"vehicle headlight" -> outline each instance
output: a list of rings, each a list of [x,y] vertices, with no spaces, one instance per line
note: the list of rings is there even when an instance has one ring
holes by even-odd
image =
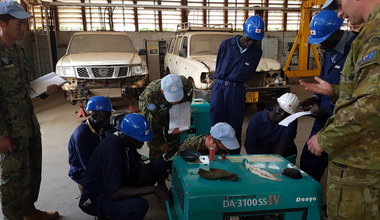
[[[75,72],[73,67],[57,67],[56,69],[57,75],[64,77],[75,77]]]
[[[146,66],[142,65],[135,65],[137,66],[132,66],[131,73],[132,77],[134,75],[141,75],[146,74],[147,71],[145,70],[147,69]]]

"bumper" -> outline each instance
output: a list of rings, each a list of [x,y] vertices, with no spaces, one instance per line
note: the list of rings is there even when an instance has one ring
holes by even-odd
[[[110,97],[120,97],[126,94],[127,89],[142,88],[146,86],[146,82],[147,74],[142,76],[135,76],[126,78],[118,79],[110,79],[92,80],[72,78],[66,78],[67,82],[62,87],[65,93],[65,98],[71,102],[74,101],[84,100],[89,98],[95,95],[100,95]]]

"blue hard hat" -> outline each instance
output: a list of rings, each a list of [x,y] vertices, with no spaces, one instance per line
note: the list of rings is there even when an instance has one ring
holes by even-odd
[[[122,120],[119,126],[119,130],[124,134],[131,137],[143,142],[151,140],[153,136],[153,134],[145,117],[141,115],[134,113],[130,113],[125,116]]]
[[[93,96],[87,101],[86,110],[87,111],[105,111],[109,112],[113,111],[111,102],[109,98],[102,96]]]
[[[264,22],[260,16],[252,16],[248,18],[243,25],[243,28],[248,37],[255,40],[262,40],[264,36]]]
[[[310,34],[308,40],[309,44],[319,44],[326,40],[328,37],[340,28],[343,22],[343,19],[338,17],[337,12],[329,10],[323,10],[314,16],[310,24]]]

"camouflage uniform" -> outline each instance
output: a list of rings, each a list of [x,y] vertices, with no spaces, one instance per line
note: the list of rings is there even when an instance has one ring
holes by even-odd
[[[21,210],[32,208],[33,203],[37,201],[41,178],[41,166],[42,158],[40,129],[31,100],[28,95],[28,90],[30,89],[29,76],[31,69],[27,67],[26,57],[22,48],[17,45],[10,48],[0,41],[0,137],[5,138],[11,138],[12,143],[16,148],[13,152],[0,154],[1,183],[0,183],[2,210],[6,219],[21,219],[23,214]]]
[[[380,219],[379,201],[380,195],[379,191],[380,187],[380,96],[379,88],[380,76],[380,4],[371,13],[360,33],[353,43],[341,76],[339,88],[339,97],[335,106],[334,115],[327,121],[323,130],[318,133],[318,140],[325,151],[329,154],[327,197],[329,219]]]
[[[166,100],[161,90],[161,78],[150,83],[139,97],[139,107],[143,114],[147,119],[152,129],[154,135],[152,139],[148,142],[149,152],[149,157],[152,159],[156,159],[160,158],[163,154],[160,149],[160,146],[166,142],[169,146],[170,149],[165,156],[167,159],[174,155],[177,151],[180,143],[179,135],[168,134],[169,122],[169,110],[172,105],[168,102]],[[190,102],[191,104],[193,93],[193,88],[192,83],[184,78],[186,77],[181,76],[184,92],[184,96],[180,103],[185,102]]]
[[[184,141],[179,148],[178,152],[180,152],[191,149],[199,152],[203,155],[208,155],[209,153],[208,149],[205,145],[205,141],[208,136],[208,134],[204,135],[203,135],[192,137]]]

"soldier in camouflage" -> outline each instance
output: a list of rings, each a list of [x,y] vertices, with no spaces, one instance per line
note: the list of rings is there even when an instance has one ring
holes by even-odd
[[[335,105],[334,114],[326,123],[324,128],[316,135],[312,136],[308,142],[310,152],[318,156],[325,152],[329,153],[327,194],[327,213],[330,220],[355,219],[380,220],[380,112],[380,28],[380,0],[362,0],[358,1],[346,0],[329,0],[323,5],[330,8],[334,5],[338,10],[338,15],[343,18],[347,17],[352,25],[365,23],[359,34],[352,44],[351,50],[344,65],[339,87],[333,87],[328,83],[316,77],[318,84],[312,84],[300,81],[301,85],[313,92],[338,98]]]
[[[210,134],[201,135],[187,139],[179,148],[178,152],[191,149],[199,152],[203,155],[208,155],[210,149],[215,150],[216,154],[226,153],[231,150],[238,149],[240,145],[237,140],[234,129],[227,123],[223,122],[220,122],[211,127]]]
[[[28,94],[30,88],[29,77],[32,69],[28,67],[25,55],[23,49],[15,41],[22,40],[28,23],[27,18],[32,16],[24,10],[20,4],[10,0],[0,1],[0,117],[0,162],[1,180],[0,184],[2,211],[6,219],[17,220],[22,219],[27,220],[36,219],[41,220],[54,219],[59,216],[58,212],[44,212],[36,209],[34,205],[38,198],[41,179],[41,169],[42,159],[41,136],[39,124],[35,115],[33,106]],[[54,85],[47,88],[49,94],[58,91],[58,86]]]
[[[163,78],[151,82],[145,89],[139,97],[139,107],[143,114],[147,119],[152,128],[154,136],[148,143],[150,159],[158,159],[163,157],[165,153],[165,159],[171,158],[178,150],[180,143],[179,128],[174,129],[173,134],[168,134],[169,124],[169,109],[175,104],[187,102],[191,103],[193,94],[193,87],[192,83],[184,77],[173,74],[169,74]]]

